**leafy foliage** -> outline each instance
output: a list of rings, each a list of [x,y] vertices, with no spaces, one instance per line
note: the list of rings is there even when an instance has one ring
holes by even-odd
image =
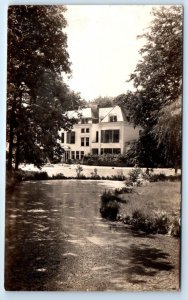
[[[112,97],[107,97],[109,96],[101,97],[102,96],[98,97],[89,102],[90,106],[92,104],[98,105],[98,107],[102,108],[109,107],[113,107],[114,103],[114,98]]]
[[[135,71],[130,76],[129,81],[133,83],[135,91],[130,91],[126,94],[119,95],[115,101],[125,107],[129,113],[130,120],[136,125],[140,125],[144,130],[139,142],[134,150],[138,151],[137,156],[140,161],[145,160],[157,162],[160,161],[160,156],[164,158],[166,164],[180,164],[179,157],[180,157],[181,123],[181,105],[182,83],[182,65],[183,58],[182,51],[182,7],[177,5],[172,6],[162,7],[153,9],[153,20],[149,29],[144,34],[138,37],[146,40],[145,44],[140,50],[141,59],[137,64]],[[159,151],[156,157],[156,150]],[[148,143],[151,146],[148,149]],[[142,143],[144,139],[146,143]],[[174,151],[170,151],[173,147]]]
[[[117,217],[118,211],[119,213],[119,208],[118,197],[113,192],[109,191],[105,191],[101,196],[101,203],[100,212],[103,218],[106,218],[112,221],[115,221]]]
[[[62,78],[62,74],[70,73],[70,65],[69,56],[67,50],[67,37],[63,30],[66,25],[66,21],[64,17],[65,6],[10,6],[8,17],[8,77],[7,81],[8,85],[7,98],[7,141],[9,145],[8,158],[8,168],[11,169],[14,160],[16,170],[20,162],[34,163],[35,165],[39,166],[49,160],[54,162],[58,161],[63,151],[57,143],[58,135],[59,128],[69,128],[73,125],[63,113],[70,105],[78,107],[80,99],[79,95],[70,91],[67,85],[65,85]]]

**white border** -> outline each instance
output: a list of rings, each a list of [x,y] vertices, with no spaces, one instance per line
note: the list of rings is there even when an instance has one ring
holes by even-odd
[[[188,106],[187,102],[188,90],[186,84],[188,81],[188,50],[188,35],[187,31],[188,25],[188,5],[187,0],[177,1],[179,0],[173,1],[166,0],[160,1],[150,0],[134,1],[120,0],[116,2],[112,0],[94,1],[81,0],[75,1],[64,1],[58,0],[54,1],[50,0],[27,0],[23,1],[7,0],[1,0],[0,5],[0,47],[1,51],[0,60],[0,300],[20,300],[45,299],[46,300],[51,299],[55,300],[63,298],[66,299],[93,299],[96,297],[103,300],[107,299],[110,300],[114,298],[117,299],[150,299],[155,300],[159,299],[174,300],[186,299],[188,296],[188,259],[187,255],[188,251],[188,219],[186,215],[188,211],[188,202],[186,198],[188,194],[188,185],[186,185],[186,178],[188,178],[188,160],[186,156],[188,152]],[[182,209],[182,225],[183,229],[182,234],[182,255],[181,278],[181,292],[111,292],[113,293],[105,292],[55,292],[6,292],[4,289],[4,239],[5,191],[5,135],[6,113],[6,59],[7,47],[6,43],[7,39],[6,35],[7,11],[8,5],[15,5],[17,4],[68,4],[132,4],[130,5],[145,4],[151,5],[160,4],[182,4],[184,7],[184,52],[183,105],[183,177],[182,194],[183,198]]]

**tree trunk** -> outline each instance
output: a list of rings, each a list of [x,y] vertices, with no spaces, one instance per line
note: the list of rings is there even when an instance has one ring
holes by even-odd
[[[17,135],[16,151],[15,156],[15,170],[18,170],[19,165],[20,161],[20,132],[18,132]]]
[[[8,157],[8,163],[7,168],[10,172],[12,169],[12,165],[13,153],[14,139],[14,135],[15,119],[15,99],[12,105],[11,113],[10,117],[10,121],[9,138],[9,142],[8,140],[9,144]]]

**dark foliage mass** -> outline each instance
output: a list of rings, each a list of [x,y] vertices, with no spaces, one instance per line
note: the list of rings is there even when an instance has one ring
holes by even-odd
[[[130,76],[129,80],[135,88],[134,92],[130,91],[125,94],[120,95],[114,100],[119,104],[125,107],[129,113],[130,120],[136,125],[140,125],[143,129],[143,132],[139,142],[134,145],[130,154],[131,157],[137,156],[139,163],[156,165],[161,161],[164,166],[172,165],[176,168],[180,166],[181,146],[181,108],[182,86],[183,53],[182,40],[182,22],[183,18],[182,13],[182,6],[174,6],[162,7],[153,9],[153,20],[150,27],[144,34],[138,37],[146,40],[145,44],[140,50],[141,59],[137,64],[135,71]]]
[[[63,30],[66,26],[66,20],[64,16],[65,6],[27,6],[10,6],[8,13],[8,75],[7,82],[8,86],[7,93],[7,141],[9,145],[8,154],[8,169],[12,168],[14,162],[16,170],[21,162],[33,163],[38,166],[49,160],[53,162],[57,162],[62,153],[62,150],[57,142],[58,137],[58,130],[61,128],[70,128],[72,124],[63,113],[69,108],[77,108],[80,104],[80,96],[70,91],[68,87],[63,81],[62,74],[71,74],[69,56],[67,50],[67,37]]]
[[[117,217],[117,215],[119,211],[119,206],[118,199],[117,195],[110,191],[105,191],[101,196],[101,203],[100,212],[102,217],[108,219],[112,221],[115,221]]]

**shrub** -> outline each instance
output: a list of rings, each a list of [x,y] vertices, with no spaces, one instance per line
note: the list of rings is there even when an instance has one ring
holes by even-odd
[[[66,178],[63,173],[59,173],[57,174],[52,176],[52,179],[65,179]]]
[[[87,165],[100,166],[116,166],[123,167],[128,166],[127,163],[126,157],[125,155],[117,154],[104,154],[100,155],[90,155],[84,156],[84,159],[83,163]]]
[[[151,175],[149,181],[150,179],[150,182],[164,181],[167,180],[168,177],[163,173],[159,173],[161,174],[153,174]]]
[[[141,168],[135,167],[137,168],[132,169],[128,174],[129,176],[129,180],[132,182],[137,182],[139,178],[139,177],[142,173],[142,172]]]
[[[148,234],[157,234],[155,233],[162,234],[166,234],[169,232],[170,224],[170,220],[166,212],[155,212],[153,216],[149,216],[144,214],[144,213],[139,210],[135,210],[132,214],[132,217],[130,221],[131,226],[135,229],[140,230]]]
[[[150,181],[151,178],[153,174],[153,170],[154,172],[153,168],[146,168],[145,172],[142,172],[142,178],[145,180]]]
[[[34,180],[45,180],[49,179],[47,172],[43,171],[44,172],[34,172]]]
[[[157,211],[156,213],[155,211],[154,218],[154,223],[156,230],[157,233],[163,234],[167,234],[169,230],[170,222],[169,218],[168,217],[166,212],[161,211]]]
[[[101,199],[101,203],[100,212],[102,217],[105,218],[110,219],[108,220],[114,221],[117,219],[117,215],[119,211],[119,205],[117,196],[112,192],[110,191],[106,191],[102,194]]]
[[[181,180],[181,176],[180,174],[178,175],[171,175],[167,176],[163,173],[159,173],[161,174],[152,174],[150,177],[150,182],[165,181],[169,181],[173,182],[175,181],[179,181]]]
[[[24,181],[31,180],[45,180],[49,179],[49,177],[47,173],[48,172],[42,171],[43,172],[31,171],[24,171],[22,176],[22,180]]]
[[[180,237],[181,233],[181,226],[179,220],[178,220],[174,218],[172,222],[169,227],[169,234],[175,237]]]
[[[78,178],[82,177],[81,176],[81,172],[83,171],[83,167],[82,166],[78,164],[76,168],[77,179]],[[82,174],[82,176],[83,176],[83,175]]]
[[[95,167],[93,172],[91,172],[91,179],[100,179],[100,177],[97,172],[97,167],[96,169]]]
[[[115,195],[118,195],[128,193],[132,193],[133,189],[132,187],[123,187],[118,189],[117,187],[114,191]]]
[[[133,168],[128,174],[129,176],[125,183],[126,183],[127,186],[141,186],[144,180],[142,176],[142,169],[137,167]]]

